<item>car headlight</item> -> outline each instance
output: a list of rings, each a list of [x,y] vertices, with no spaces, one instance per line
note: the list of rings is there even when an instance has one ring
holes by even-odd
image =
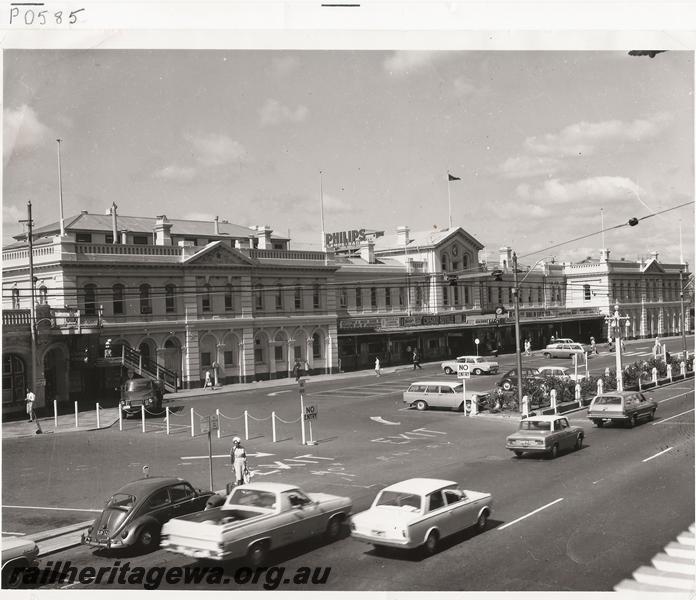
[[[125,539],[128,535],[129,532],[128,529],[124,529],[121,534],[122,539]]]

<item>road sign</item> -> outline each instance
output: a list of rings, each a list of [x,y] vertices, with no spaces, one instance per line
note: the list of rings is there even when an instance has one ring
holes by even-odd
[[[467,379],[471,377],[471,373],[469,369],[469,364],[465,363],[457,363],[457,377],[460,379]]]
[[[304,407],[304,413],[303,417],[305,421],[316,421],[318,417],[318,406],[313,404],[306,404]]]
[[[202,434],[211,432],[212,431],[217,431],[219,427],[218,417],[216,416],[208,416],[200,417],[199,426],[200,424],[200,431]]]

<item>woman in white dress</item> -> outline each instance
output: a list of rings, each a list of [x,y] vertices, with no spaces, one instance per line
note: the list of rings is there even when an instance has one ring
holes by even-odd
[[[234,437],[232,444],[233,444],[230,455],[235,477],[235,485],[242,485],[244,482],[244,476],[247,469],[246,451],[241,444],[241,439],[238,437]]]

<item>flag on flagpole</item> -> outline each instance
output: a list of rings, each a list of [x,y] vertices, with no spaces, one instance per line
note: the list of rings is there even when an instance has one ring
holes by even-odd
[[[461,178],[451,175],[453,174],[448,173],[448,181],[454,181],[461,180]]]

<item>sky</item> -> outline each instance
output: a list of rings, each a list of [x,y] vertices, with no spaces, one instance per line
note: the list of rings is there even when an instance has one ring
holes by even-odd
[[[241,225],[269,225],[275,232],[292,237],[291,247],[320,249],[322,195],[326,233],[365,228],[392,232],[404,224],[417,231],[449,227],[447,172],[461,179],[448,184],[453,226],[461,226],[486,247],[485,256],[494,261],[501,246],[511,246],[527,264],[549,256],[570,262],[599,256],[603,214],[605,229],[686,203],[693,203],[641,221],[639,225],[605,232],[604,244],[615,258],[637,259],[657,250],[662,261],[677,262],[681,252],[689,263],[694,253],[694,68],[692,52],[668,51],[652,58],[630,56],[624,51],[130,50],[5,50],[3,54],[3,244],[20,231],[31,199],[36,227],[59,220],[57,138],[61,138],[62,187],[65,216],[85,211],[104,214],[114,201],[120,214],[210,220],[216,216]]]

